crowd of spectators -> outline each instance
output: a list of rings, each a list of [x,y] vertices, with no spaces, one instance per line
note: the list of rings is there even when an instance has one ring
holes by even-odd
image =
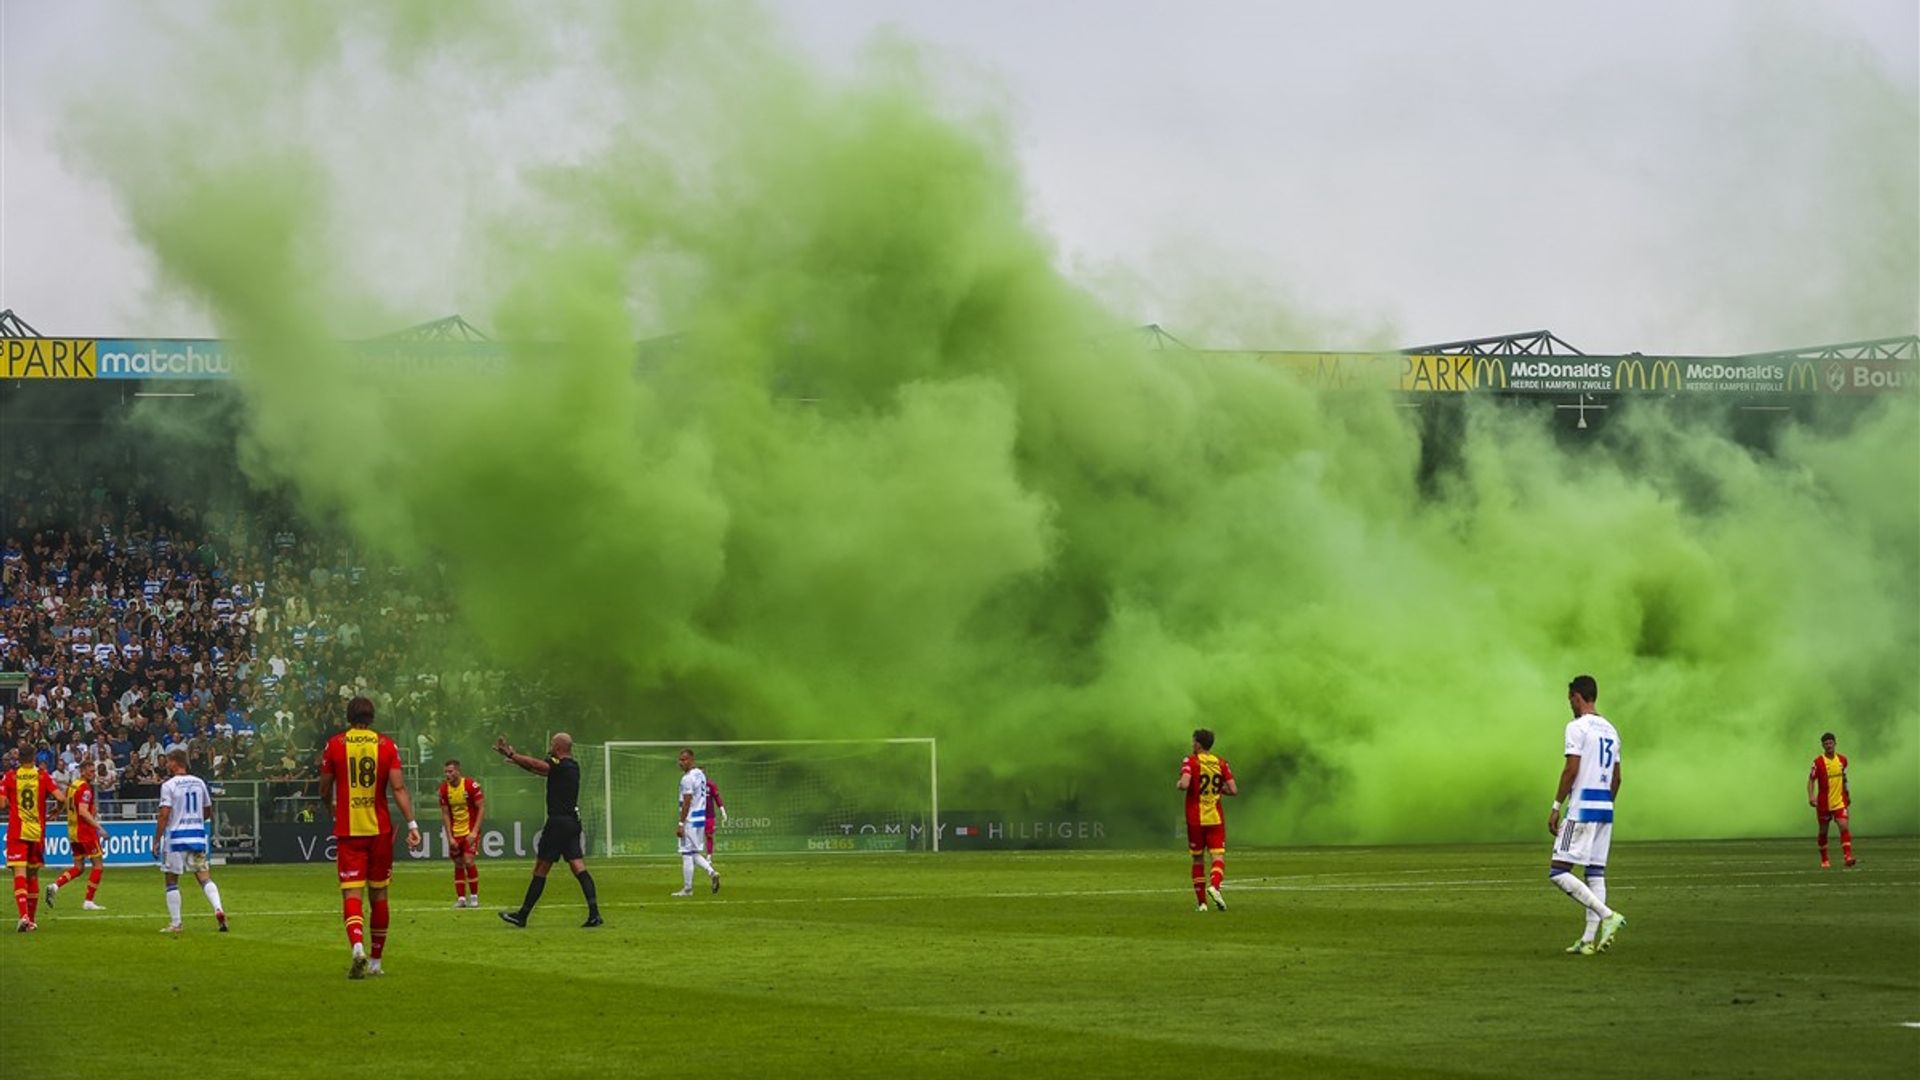
[[[370,696],[409,761],[432,760],[435,750],[475,725],[493,723],[506,705],[501,674],[437,659],[452,655],[449,607],[433,584],[371,560],[340,539],[306,535],[292,513],[267,509],[206,509],[105,482],[56,482],[41,462],[8,462],[0,518],[0,672],[25,673],[26,684],[0,714],[0,743],[7,767],[35,758],[63,778],[87,771],[104,800],[155,797],[169,747],[186,745],[196,772],[210,780],[269,780],[276,797],[313,794],[319,748],[341,725],[344,702],[354,695]]]

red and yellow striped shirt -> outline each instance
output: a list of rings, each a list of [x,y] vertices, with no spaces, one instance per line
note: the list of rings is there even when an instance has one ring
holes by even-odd
[[[471,777],[462,777],[458,784],[443,783],[438,792],[448,833],[454,837],[464,837],[471,833],[475,812],[484,801],[484,795],[478,782]]]
[[[1189,826],[1199,826],[1224,824],[1224,811],[1221,801],[1226,784],[1234,780],[1230,766],[1224,758],[1208,751],[1186,757],[1181,766],[1181,776],[1188,778],[1189,784],[1186,790],[1186,815]]]
[[[1810,777],[1817,785],[1816,805],[1819,809],[1829,812],[1843,810],[1849,807],[1846,780],[1847,758],[1837,753],[1831,756],[1825,755],[1817,756],[1813,761]]]
[[[397,747],[392,740],[368,728],[350,728],[331,739],[323,753],[323,771],[331,773],[335,787],[335,819],[334,836],[338,838],[386,835],[393,831],[387,803],[390,776],[400,765]]]
[[[44,841],[47,814],[56,793],[55,781],[47,771],[36,764],[27,764],[0,776],[0,794],[4,794],[8,802],[8,840],[35,843]]]
[[[66,801],[69,836],[73,842],[86,847],[93,847],[98,841],[97,831],[85,820],[81,818],[80,812],[83,808],[90,813],[95,813],[95,796],[91,783],[83,777],[71,783],[66,794]]]

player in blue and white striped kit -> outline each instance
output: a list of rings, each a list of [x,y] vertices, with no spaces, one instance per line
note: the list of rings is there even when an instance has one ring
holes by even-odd
[[[212,907],[221,933],[229,931],[218,888],[211,880],[209,862],[211,823],[211,793],[203,780],[189,773],[186,747],[175,747],[166,754],[170,776],[162,785],[153,849],[165,872],[167,909],[171,920],[161,931],[178,934],[182,928],[178,878],[184,873],[193,873]]]
[[[1548,875],[1555,885],[1587,909],[1586,929],[1581,939],[1565,950],[1569,954],[1589,956],[1607,950],[1626,919],[1606,905],[1605,863],[1609,852],[1614,803],[1620,783],[1620,740],[1614,726],[1595,711],[1598,684],[1591,675],[1576,676],[1568,686],[1568,699],[1574,718],[1565,728],[1565,761],[1548,821],[1549,831],[1556,839]],[[1584,879],[1573,876],[1572,866],[1582,866]],[[1561,815],[1563,802],[1568,810],[1563,822]]]
[[[692,749],[682,749],[677,758],[683,773],[678,789],[677,846],[683,861],[683,889],[670,895],[681,897],[692,895],[695,865],[709,873],[711,891],[718,893],[721,879],[704,849],[706,820],[710,811],[708,805],[708,782],[704,772],[695,765],[695,758]]]

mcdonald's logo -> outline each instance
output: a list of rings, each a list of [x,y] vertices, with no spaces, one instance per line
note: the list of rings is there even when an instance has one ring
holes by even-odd
[[[1789,366],[1785,388],[1789,392],[1803,391],[1814,392],[1818,389],[1818,379],[1814,364],[1808,361],[1798,361]]]
[[[1470,385],[1477,387],[1497,387],[1503,389],[1508,387],[1507,370],[1504,361],[1496,358],[1479,357],[1474,360]]]
[[[1614,389],[1674,389],[1680,385],[1679,367],[1674,360],[1664,359],[1643,362],[1640,358],[1629,358],[1619,362],[1614,369]]]

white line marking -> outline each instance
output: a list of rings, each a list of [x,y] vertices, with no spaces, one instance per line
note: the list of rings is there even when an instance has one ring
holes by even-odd
[[[925,901],[1062,899],[1125,896],[1159,896],[1190,893],[1187,887],[1148,888],[871,894],[851,896],[691,898],[679,905],[663,894],[659,901],[602,901],[602,909],[635,909],[651,907],[692,907],[697,905],[754,906],[867,903],[903,903]],[[1232,892],[1380,892],[1435,891],[1456,889],[1548,891],[1545,882],[1530,877],[1526,878],[1493,878],[1415,882],[1252,884],[1228,883],[1223,887]],[[1812,882],[1725,884],[1717,874],[1711,877],[1670,876],[1653,879],[1658,882],[1679,881],[1699,884],[1648,884],[1644,882],[1621,882],[1610,885],[1615,893],[1688,889],[1772,889],[1892,887],[1920,889],[1920,881],[1859,881],[1843,886],[1829,880]],[[250,912],[240,908],[228,910],[233,919],[340,916],[339,908]],[[394,915],[449,914],[464,910],[437,903],[417,904],[392,904]],[[135,914],[81,913],[81,921],[163,918],[159,912]],[[554,910],[583,911],[577,900],[559,900]]]

